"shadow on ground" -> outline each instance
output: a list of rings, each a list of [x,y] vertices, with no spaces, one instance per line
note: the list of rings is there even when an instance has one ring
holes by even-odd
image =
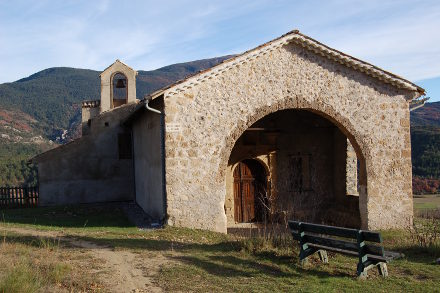
[[[319,278],[338,277],[350,278],[355,276],[355,259],[351,268],[347,268],[342,271],[338,269],[330,271],[322,270],[320,262],[315,262],[306,268],[302,268],[299,264],[297,255],[285,255],[279,256],[269,252],[257,253],[252,255],[240,252],[240,245],[232,242],[221,242],[213,244],[184,243],[167,240],[147,239],[110,239],[108,238],[100,239],[88,237],[73,237],[76,239],[91,242],[100,245],[104,248],[112,247],[116,249],[138,249],[160,252],[167,254],[169,258],[176,260],[178,263],[182,263],[202,270],[211,275],[230,278],[251,277],[262,275],[278,278],[283,278],[298,277],[302,274],[308,274]],[[61,237],[57,238],[11,234],[5,234],[4,241],[8,243],[19,243],[39,248],[58,249],[65,247],[72,249],[77,249]]]
[[[323,270],[320,263],[316,263],[311,267],[303,268],[298,265],[298,257],[297,244],[292,241],[292,245],[296,250],[293,254],[279,253],[272,250],[263,250],[236,255],[239,251],[247,250],[242,239],[224,236],[214,236],[218,240],[210,241],[200,241],[203,237],[208,237],[213,233],[171,228],[152,230],[134,235],[127,234],[125,239],[121,235],[98,237],[74,237],[79,239],[119,249],[131,249],[163,252],[179,252],[181,256],[175,256],[179,261],[197,266],[211,274],[216,274],[218,270],[227,275],[233,274],[235,270],[241,270],[243,275],[249,274],[247,268],[254,268],[264,272],[277,275],[290,274],[293,268],[298,274],[305,270],[310,274],[327,277],[330,273]],[[9,223],[39,225],[66,228],[101,227],[134,228],[133,224],[128,221],[120,206],[110,204],[89,205],[19,209],[13,209],[0,211],[1,221]],[[404,246],[397,243],[392,243],[385,249],[400,252],[405,254],[404,260],[416,263],[427,264],[432,264],[434,260],[440,256],[440,247],[425,249],[415,245]],[[9,235],[6,237],[8,242],[17,242],[38,247],[46,247],[56,245],[55,238]],[[332,271],[331,276],[350,277],[355,275],[356,259],[352,259],[349,268]],[[280,265],[287,267],[289,272],[280,269]],[[177,234],[183,231],[182,238]],[[391,240],[395,237],[390,234]],[[248,255],[252,255],[252,261]]]
[[[96,227],[134,227],[134,225],[128,220],[119,204],[94,204],[67,206],[53,207],[24,208],[10,209],[0,210],[0,221],[5,223],[39,225],[53,227],[73,228]]]

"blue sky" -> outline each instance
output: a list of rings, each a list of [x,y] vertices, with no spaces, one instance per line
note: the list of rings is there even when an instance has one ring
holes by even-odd
[[[0,0],[0,83],[13,81],[49,67],[63,66],[101,70],[118,58],[139,70],[150,70],[174,63],[231,54],[239,53],[277,37],[291,30],[296,29],[332,47],[369,62],[417,83],[426,89],[432,101],[440,101],[440,1],[378,0],[293,1],[271,0],[233,1],[196,1],[151,1],[69,0],[59,1],[40,0],[36,1]]]

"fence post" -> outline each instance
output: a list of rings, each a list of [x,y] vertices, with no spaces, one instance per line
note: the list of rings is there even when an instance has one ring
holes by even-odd
[[[29,206],[29,192],[28,187],[24,187],[24,191],[25,205],[28,206]]]
[[[24,196],[23,191],[24,191],[22,187],[18,187],[18,189],[19,193],[18,191],[19,197],[18,204],[19,206],[23,205],[23,200]]]

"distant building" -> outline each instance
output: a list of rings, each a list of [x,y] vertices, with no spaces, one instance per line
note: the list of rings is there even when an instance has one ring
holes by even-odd
[[[142,100],[136,99],[135,71],[118,60],[101,73],[101,100],[84,102],[82,110],[83,134],[81,138],[37,156],[33,160],[38,166],[41,205],[47,205],[135,200],[152,218],[164,221],[171,225],[199,228],[225,232],[228,227],[269,219],[277,221],[287,218],[373,229],[409,227],[413,219],[409,103],[424,94],[424,89],[402,78],[328,47],[295,30],[276,39],[154,93]]]

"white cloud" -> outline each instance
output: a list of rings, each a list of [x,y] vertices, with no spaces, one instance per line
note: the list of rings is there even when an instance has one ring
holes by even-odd
[[[329,32],[326,37],[330,38],[333,46],[355,56],[391,70],[408,78],[413,79],[422,79],[440,75],[440,35],[437,30],[440,26],[440,5],[436,4],[429,7],[421,5],[412,9],[404,9],[400,11],[393,11],[393,7],[390,7],[390,15],[385,18],[381,18],[381,14],[376,18],[370,16],[366,22],[352,22],[355,24],[344,29],[337,36],[329,36]]]
[[[259,0],[238,2],[233,0],[215,1],[114,1],[107,0],[95,1],[76,0],[58,1],[39,1],[30,2],[12,1],[0,2],[0,82],[12,81],[48,67],[57,66],[68,66],[101,70],[118,57],[138,69],[150,69],[174,63],[235,53],[249,49],[295,28],[335,48],[413,80],[440,76],[440,34],[436,32],[440,25],[440,1],[380,1],[376,0],[364,1],[307,1]]]

